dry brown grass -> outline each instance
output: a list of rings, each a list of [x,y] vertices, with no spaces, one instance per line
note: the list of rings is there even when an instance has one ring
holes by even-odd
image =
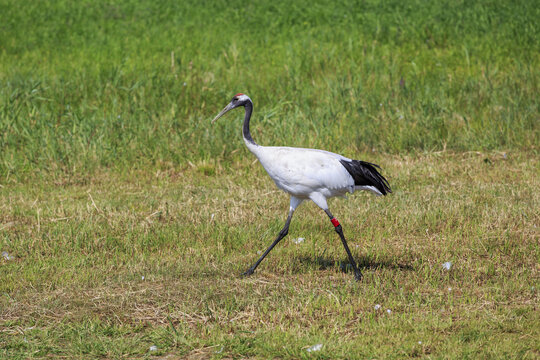
[[[346,256],[324,215],[312,204],[302,205],[293,220],[290,234],[266,259],[253,277],[243,278],[238,276],[257,256],[257,251],[265,248],[283,224],[288,198],[276,190],[270,179],[251,161],[235,164],[232,169],[215,168],[215,174],[205,175],[206,164],[195,164],[184,170],[169,168],[152,174],[142,172],[126,175],[107,173],[82,183],[7,184],[0,188],[0,235],[2,249],[15,258],[0,261],[0,343],[4,355],[16,357],[142,357],[155,354],[165,358],[280,358],[449,357],[537,358],[538,354],[539,202],[537,157],[527,153],[459,153],[439,153],[404,157],[372,155],[389,177],[395,193],[382,199],[363,194],[331,202],[332,211],[339,218],[365,275],[363,282],[355,283],[351,274],[342,271]],[[305,350],[314,343],[323,343],[323,350],[313,355]],[[442,262],[453,262],[450,272],[442,270]],[[295,245],[290,239],[303,236],[306,242]],[[147,350],[156,344],[158,351]]]

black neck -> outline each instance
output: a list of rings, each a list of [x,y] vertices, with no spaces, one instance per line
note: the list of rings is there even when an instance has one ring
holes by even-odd
[[[251,101],[249,101],[244,105],[245,109],[245,117],[243,127],[243,136],[246,141],[255,145],[257,145],[254,141],[251,135],[249,126],[250,124],[250,120],[253,109],[253,105]]]

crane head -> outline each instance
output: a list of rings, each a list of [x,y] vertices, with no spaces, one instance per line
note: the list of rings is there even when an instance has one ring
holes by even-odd
[[[251,100],[247,95],[240,93],[239,93],[234,96],[229,104],[212,120],[212,124],[213,123],[229,111],[237,107],[241,106],[245,106],[246,103],[251,102]]]

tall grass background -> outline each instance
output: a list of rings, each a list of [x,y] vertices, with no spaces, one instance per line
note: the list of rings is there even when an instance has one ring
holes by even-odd
[[[316,147],[351,155],[375,151],[400,153],[447,150],[463,151],[525,149],[537,153],[539,140],[538,84],[540,72],[540,8],[536,1],[252,1],[24,1],[0,0],[0,174],[5,180],[62,174],[87,176],[104,167],[119,170],[150,167],[181,167],[196,161],[218,161],[224,165],[246,154],[234,151],[241,146],[239,112],[210,127],[210,120],[238,91],[248,94],[255,103],[253,130],[255,140],[262,144]]]

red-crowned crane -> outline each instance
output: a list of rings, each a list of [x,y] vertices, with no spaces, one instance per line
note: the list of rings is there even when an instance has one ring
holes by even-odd
[[[378,165],[358,160],[353,160],[337,154],[322,150],[301,148],[260,146],[254,142],[250,132],[250,120],[253,109],[253,103],[247,95],[239,93],[234,96],[229,104],[213,119],[212,123],[234,108],[243,106],[245,110],[245,116],[243,126],[243,136],[246,146],[257,158],[269,175],[274,181],[277,187],[290,194],[290,205],[288,217],[283,228],[274,241],[256,262],[242,275],[251,275],[261,262],[280,240],[287,235],[293,214],[297,207],[305,200],[311,200],[327,214],[336,231],[340,237],[354,271],[356,280],[360,280],[362,276],[350,251],[343,233],[342,226],[329,210],[327,203],[327,198],[338,196],[343,196],[347,193],[352,193],[356,190],[368,190],[377,195],[385,195],[391,192],[388,182],[377,170]]]

